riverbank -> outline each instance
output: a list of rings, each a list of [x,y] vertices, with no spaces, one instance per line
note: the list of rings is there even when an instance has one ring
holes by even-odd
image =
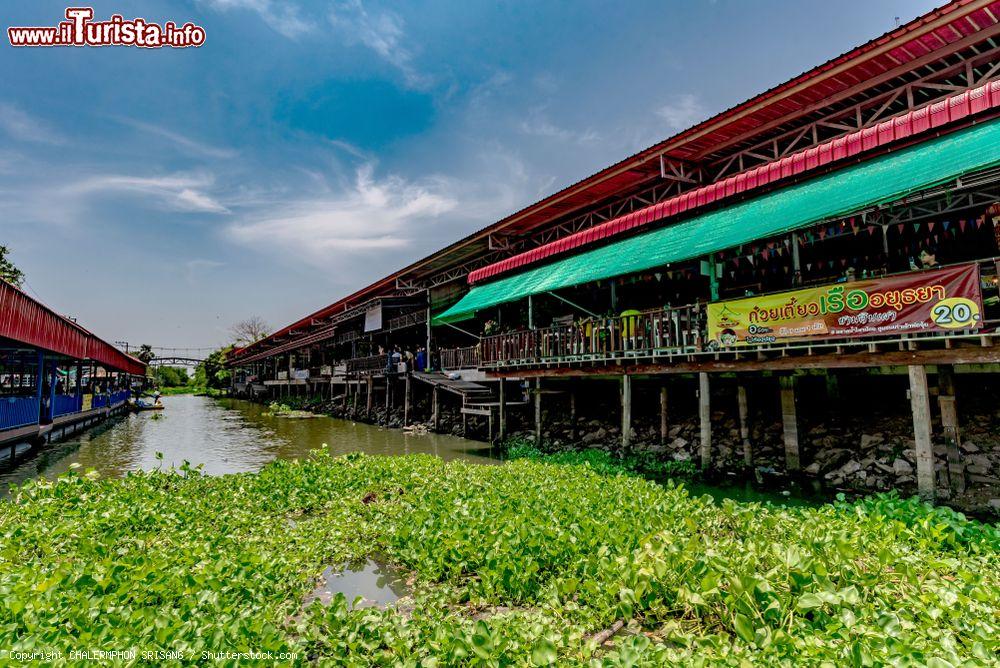
[[[839,492],[853,497],[894,490],[905,497],[916,493],[916,456],[910,415],[888,400],[876,410],[849,418],[825,407],[815,411],[802,411],[800,433],[803,440],[802,470],[792,477],[785,474],[781,415],[763,405],[751,412],[749,437],[753,445],[753,468],[745,467],[742,439],[734,411],[714,411],[712,482],[744,481],[775,494],[794,486],[812,495],[833,499]],[[592,406],[572,423],[565,405],[543,411],[542,443],[536,444],[530,411],[509,412],[510,443],[529,444],[547,454],[599,450],[618,458],[640,461],[645,474],[655,477],[671,475],[699,480],[700,423],[694,406],[681,405],[673,410],[665,439],[655,410],[633,417],[632,446],[630,453],[622,452],[620,424],[615,423],[615,406]],[[963,434],[960,448],[966,467],[965,491],[954,493],[948,474],[947,447],[939,444],[934,447],[938,502],[984,519],[1000,518],[1000,434],[996,409],[985,394],[970,390],[963,402]],[[370,413],[363,407],[346,406],[339,400],[301,395],[282,398],[289,407],[396,429],[403,429],[403,408],[400,401],[388,409],[376,402]],[[433,431],[428,398],[415,394],[410,416],[410,429]],[[438,433],[463,434],[463,418],[456,408],[442,403]],[[485,418],[468,416],[469,437],[486,439]]]
[[[129,648],[183,652],[188,663],[211,651],[268,651],[355,665],[497,661],[518,665],[582,665],[594,658],[620,662],[732,665],[744,659],[756,663],[829,661],[836,665],[918,661],[926,665],[985,665],[1000,649],[1000,536],[997,529],[942,509],[888,496],[818,508],[789,508],[692,498],[683,488],[577,465],[520,460],[500,466],[479,466],[427,457],[319,456],[308,460],[271,462],[261,472],[212,477],[193,471],[139,473],[114,481],[74,471],[55,482],[32,481],[6,504],[0,525],[6,541],[0,555],[0,645],[38,651]],[[386,609],[353,609],[342,595],[302,607],[322,572],[376,554],[404,572],[412,593]]]

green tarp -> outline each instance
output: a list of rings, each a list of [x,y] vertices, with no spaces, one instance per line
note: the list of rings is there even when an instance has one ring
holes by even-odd
[[[645,270],[698,257],[849,214],[865,207],[897,200],[911,193],[949,181],[959,176],[1000,163],[1000,120],[995,120],[864,162],[770,194],[582,253],[514,275],[475,287],[456,304],[435,318],[435,323],[448,323],[468,318],[477,311],[535,294]]]

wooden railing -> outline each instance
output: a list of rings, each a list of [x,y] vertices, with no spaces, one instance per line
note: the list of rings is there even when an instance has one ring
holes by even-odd
[[[484,337],[482,341],[482,366],[488,366],[514,362],[521,363],[542,360],[602,357],[612,357],[634,351],[660,350],[693,351],[700,350],[703,339],[703,320],[701,307],[693,305],[676,308],[652,310],[631,315],[588,319],[570,324],[533,330],[527,330]]]
[[[440,352],[440,364],[442,369],[447,370],[453,370],[479,367],[481,363],[480,356],[480,351],[478,345],[469,347],[450,349],[442,349]]]
[[[346,364],[346,369],[348,373],[366,374],[373,374],[383,372],[386,370],[388,363],[388,355],[384,354],[350,359]]]

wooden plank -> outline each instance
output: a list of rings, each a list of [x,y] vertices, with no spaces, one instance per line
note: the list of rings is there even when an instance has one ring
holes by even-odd
[[[958,494],[964,493],[966,486],[965,472],[960,449],[961,436],[957,411],[956,397],[953,367],[941,364],[938,368],[938,386],[939,390],[938,399],[942,427],[947,448],[949,485],[953,493]]]
[[[660,387],[660,442],[661,446],[666,444],[668,437],[669,430],[668,421],[668,399],[667,388],[665,385]]]
[[[704,471],[711,467],[711,448],[712,434],[710,400],[709,374],[702,371],[699,375],[699,385],[698,396],[700,427],[700,449],[701,467]]]
[[[780,380],[780,389],[783,430],[783,436],[785,451],[786,469],[790,471],[796,471],[800,469],[800,452],[795,393],[795,376],[782,376]]]
[[[917,472],[918,493],[922,499],[933,502],[935,493],[934,462],[931,435],[931,422],[929,396],[926,367],[919,365],[910,365],[909,370],[911,407],[913,415]]]
[[[623,450],[627,455],[631,446],[632,414],[632,387],[630,375],[622,375],[621,384],[621,402],[622,412],[621,417],[622,421],[621,426],[621,441]]]
[[[738,411],[739,417],[740,433],[742,441],[744,460],[744,464],[748,469],[753,467],[753,459],[748,420],[748,406],[746,388],[745,384],[740,383],[737,388]]]

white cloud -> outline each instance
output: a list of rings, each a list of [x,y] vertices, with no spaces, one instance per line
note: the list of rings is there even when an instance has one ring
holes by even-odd
[[[152,177],[142,177],[119,175],[104,175],[87,178],[68,185],[62,191],[68,195],[84,195],[115,193],[143,195],[154,199],[169,210],[184,212],[213,213],[229,213],[228,209],[204,191],[212,185],[213,179],[206,175],[195,175],[175,174],[175,175]]]
[[[412,62],[413,56],[411,51],[404,43],[405,32],[403,19],[397,14],[387,10],[374,13],[369,13],[360,0],[349,0],[336,6],[329,14],[330,24],[350,42],[360,43],[376,53],[379,57],[402,73],[408,86],[418,89],[427,89],[433,82],[431,78],[417,71]]]
[[[352,253],[384,249],[400,248],[410,243],[417,228],[435,220],[456,208],[458,202],[450,195],[446,181],[434,179],[421,183],[410,182],[395,175],[377,181],[371,164],[358,169],[353,186],[339,193],[326,192],[317,196],[276,203],[267,210],[228,227],[229,236],[241,243],[271,249],[279,248],[319,266],[339,268],[341,261],[358,260]]]
[[[576,131],[561,127],[552,123],[542,108],[535,108],[529,112],[528,116],[519,125],[521,132],[528,135],[554,139],[565,142],[583,145],[593,144],[599,141],[600,137],[596,131],[589,129],[582,131]]]
[[[667,129],[675,132],[683,130],[705,119],[707,111],[697,96],[689,93],[679,95],[675,100],[660,107],[656,112],[658,116],[666,122]]]
[[[284,2],[280,0],[200,0],[206,5],[218,11],[241,10],[255,11],[271,28],[288,38],[295,39],[314,30],[316,25],[301,17],[298,7],[290,2]]]
[[[127,118],[118,118],[120,122],[147,133],[155,135],[166,139],[178,148],[188,153],[210,158],[221,159],[229,159],[235,157],[239,152],[228,148],[218,147],[194,140],[188,137],[154,124]]]
[[[11,137],[20,141],[57,145],[65,143],[64,138],[45,124],[22,110],[10,104],[0,102],[0,128]]]

